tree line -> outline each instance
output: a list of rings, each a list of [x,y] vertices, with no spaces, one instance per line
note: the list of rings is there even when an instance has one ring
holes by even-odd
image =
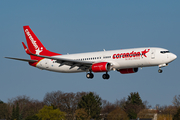
[[[173,105],[167,106],[160,106],[155,109],[151,109],[151,107],[147,101],[142,101],[138,92],[130,93],[127,98],[123,98],[112,103],[106,100],[104,100],[95,93],[93,92],[89,92],[65,93],[61,91],[54,91],[49,93],[49,92],[45,94],[43,101],[35,100],[29,97],[25,96],[18,96],[14,98],[8,99],[7,104],[0,100],[0,119],[13,120],[91,120],[89,119],[99,120],[103,118],[105,120],[125,120],[141,118],[153,118],[155,114],[158,114],[157,119],[160,120],[180,120],[180,95],[175,96],[173,99]]]

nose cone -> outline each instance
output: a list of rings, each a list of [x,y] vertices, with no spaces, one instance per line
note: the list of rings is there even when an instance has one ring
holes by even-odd
[[[178,57],[174,54],[171,54],[171,59],[174,60]]]

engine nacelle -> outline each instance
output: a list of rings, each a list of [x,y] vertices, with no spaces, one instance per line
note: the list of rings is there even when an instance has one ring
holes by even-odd
[[[91,68],[92,71],[95,72],[106,72],[110,70],[110,65],[111,67],[110,63],[106,62],[101,62],[99,63],[94,63]]]
[[[125,74],[134,73],[138,72],[138,68],[130,68],[126,69],[122,69],[118,70],[121,74]]]

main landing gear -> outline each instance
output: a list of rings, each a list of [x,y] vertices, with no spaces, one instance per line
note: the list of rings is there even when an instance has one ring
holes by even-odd
[[[94,76],[94,74],[90,72],[91,73],[87,73],[86,76],[88,79],[92,79]]]
[[[110,76],[106,71],[106,74],[103,74],[102,77],[104,79],[109,79],[110,77]]]
[[[86,76],[88,79],[92,79],[94,76],[95,75],[91,72],[89,73],[87,73]],[[102,77],[104,79],[109,79],[110,77],[110,76],[106,71],[106,74],[103,74]]]

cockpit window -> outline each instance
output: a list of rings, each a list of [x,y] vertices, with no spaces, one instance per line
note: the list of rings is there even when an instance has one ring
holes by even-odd
[[[170,53],[170,51],[161,51],[159,52],[164,54],[165,53]]]

